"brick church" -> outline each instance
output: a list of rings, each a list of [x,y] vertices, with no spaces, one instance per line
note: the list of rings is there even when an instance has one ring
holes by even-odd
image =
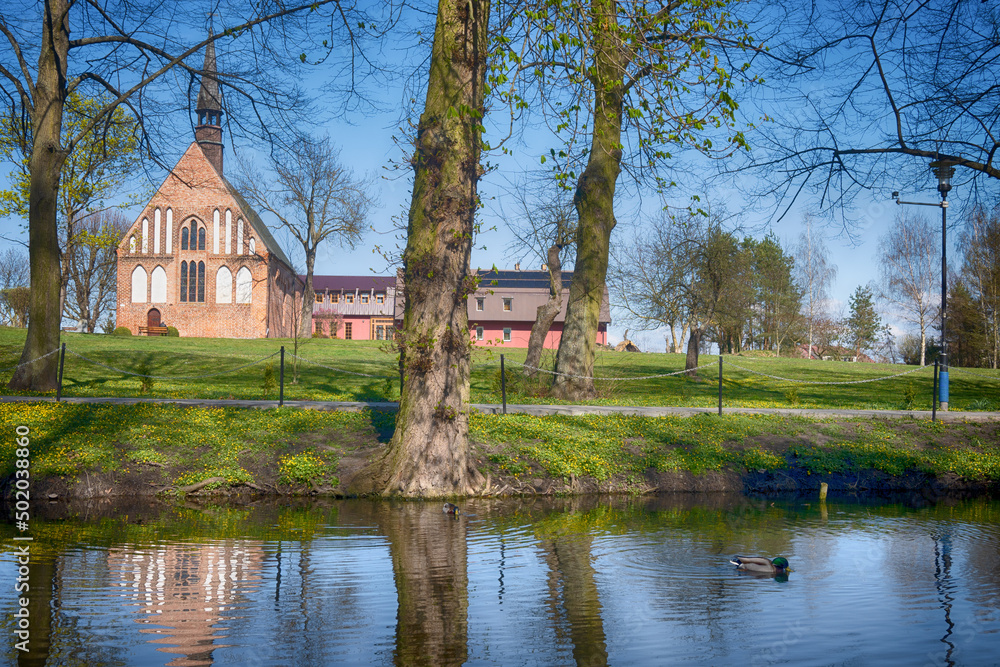
[[[289,260],[254,210],[223,175],[222,117],[224,113],[217,80],[206,76],[201,83],[195,110],[198,118],[193,141],[119,244],[117,278],[117,326],[129,328],[136,335],[148,327],[173,326],[185,337],[261,338],[290,336],[304,288]],[[216,72],[214,43],[206,48],[204,71]]]

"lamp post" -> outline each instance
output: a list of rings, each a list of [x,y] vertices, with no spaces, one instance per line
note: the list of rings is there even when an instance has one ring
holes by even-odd
[[[954,175],[956,162],[944,158],[930,163],[931,169],[938,181],[937,188],[941,196],[941,203],[913,202],[898,200],[899,192],[893,192],[893,198],[897,204],[935,206],[940,207],[942,211],[941,310],[941,348],[939,369],[939,402],[941,411],[947,411],[949,396],[948,364],[946,334],[947,280],[947,258],[946,251],[947,229],[947,194],[952,188],[951,179]]]

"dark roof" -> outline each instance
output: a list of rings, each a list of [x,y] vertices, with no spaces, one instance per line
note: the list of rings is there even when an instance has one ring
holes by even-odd
[[[313,291],[322,291],[326,290],[338,292],[342,290],[352,292],[357,290],[364,292],[374,290],[380,292],[395,286],[395,276],[343,276],[313,275]],[[301,274],[300,278],[305,282],[305,276]]]
[[[218,81],[214,76],[202,76],[201,84],[195,109],[199,111],[223,111],[222,107]],[[207,44],[203,71],[212,75],[216,75],[216,58],[214,41]]]
[[[490,270],[478,274],[480,278],[479,288],[499,287],[504,288],[517,288],[548,289],[550,282],[548,271]],[[564,289],[568,288],[573,276],[573,271],[562,271],[562,280]]]
[[[233,185],[220,175],[230,194],[241,208],[245,218],[268,249],[274,255],[288,267],[294,271],[293,266],[266,226],[256,212]]]

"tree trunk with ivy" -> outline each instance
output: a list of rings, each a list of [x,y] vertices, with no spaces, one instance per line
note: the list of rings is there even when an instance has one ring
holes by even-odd
[[[404,376],[395,432],[385,452],[349,484],[353,492],[420,497],[435,497],[473,493],[483,483],[469,456],[468,433],[470,382],[470,342],[466,301],[476,284],[469,271],[480,164],[482,121],[487,50],[488,0],[439,0],[425,107],[419,122],[414,160],[415,174],[404,257],[405,307],[400,342]]]
[[[561,246],[555,243],[547,250],[547,264],[549,275],[550,294],[547,302],[536,309],[536,319],[531,329],[525,362],[526,371],[529,376],[534,376],[537,372],[531,369],[539,367],[546,337],[561,309],[562,303],[562,270],[560,256]]]
[[[616,224],[613,207],[617,179],[621,168],[622,152],[621,141],[624,92],[624,62],[621,30],[617,23],[617,3],[613,0],[593,0],[589,11],[593,38],[594,58],[589,71],[589,79],[594,92],[594,123],[588,163],[578,182],[574,202],[579,218],[577,234],[577,254],[564,327],[557,355],[556,376],[552,391],[554,397],[576,401],[594,394],[593,372],[599,316],[603,299],[609,258],[610,236]]]
[[[48,0],[45,7],[37,80],[31,100],[32,145],[30,159],[29,230],[31,288],[27,337],[19,363],[26,364],[17,369],[9,383],[9,388],[15,390],[52,391],[57,387],[58,354],[32,364],[26,363],[58,349],[60,341],[61,307],[61,278],[57,215],[60,173],[67,154],[61,143],[62,120],[67,88],[66,74],[69,39],[67,20],[68,6],[65,0]]]

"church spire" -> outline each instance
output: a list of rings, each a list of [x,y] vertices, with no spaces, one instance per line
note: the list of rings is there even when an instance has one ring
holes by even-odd
[[[195,139],[218,173],[222,176],[223,170],[222,118],[224,112],[222,107],[218,81],[215,77],[216,71],[216,61],[214,41],[207,44],[203,69],[205,73],[202,79],[195,109],[198,117],[198,123],[195,129]]]

